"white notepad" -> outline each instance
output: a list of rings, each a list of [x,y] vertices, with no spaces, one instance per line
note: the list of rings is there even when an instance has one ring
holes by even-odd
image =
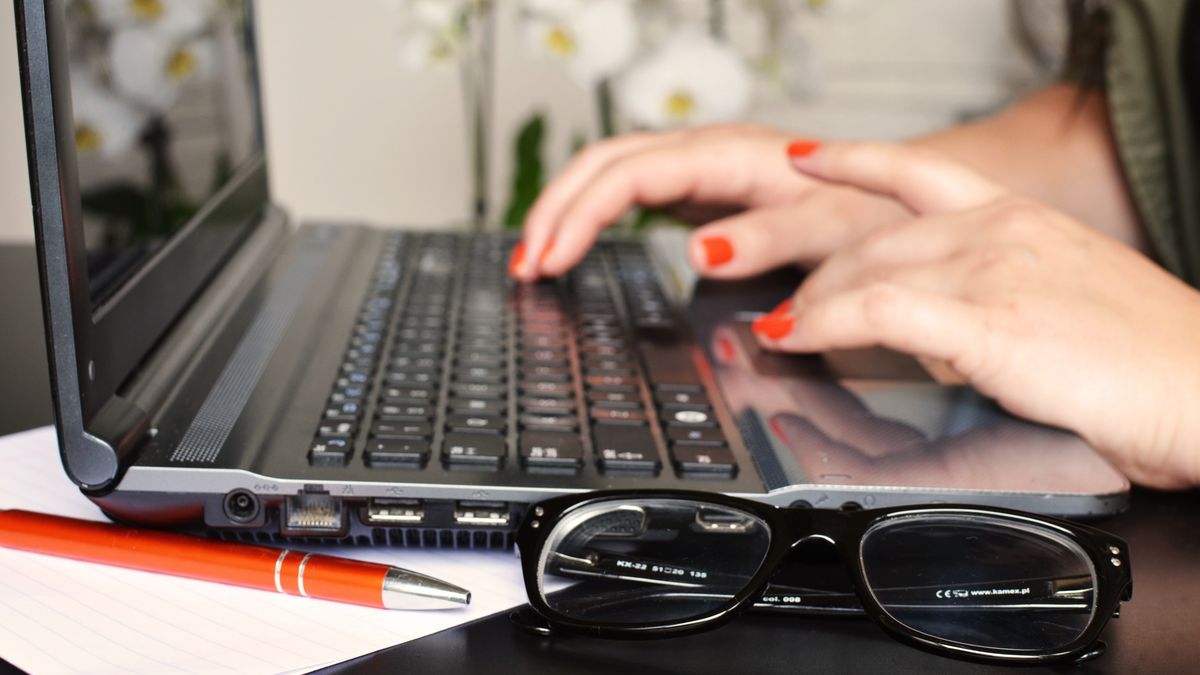
[[[321,549],[330,554],[392,564],[434,576],[471,590],[473,602],[469,608],[418,612],[390,611],[288,596],[63,559],[0,548],[0,656],[19,668],[35,673],[269,673],[310,669],[359,656],[405,641],[411,640],[524,603],[526,599],[517,558],[508,552],[343,548]],[[0,438],[0,508],[15,508],[96,520],[107,519],[68,481],[60,465],[53,428],[45,428]]]

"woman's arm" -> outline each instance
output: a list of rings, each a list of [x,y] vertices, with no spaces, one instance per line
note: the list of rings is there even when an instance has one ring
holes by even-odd
[[[1038,91],[996,115],[978,122],[950,128],[915,140],[911,143],[940,152],[1018,193],[1048,204],[1145,253],[1149,245],[1125,185],[1113,141],[1103,92],[1098,90],[1084,91],[1071,84],[1057,84]]]

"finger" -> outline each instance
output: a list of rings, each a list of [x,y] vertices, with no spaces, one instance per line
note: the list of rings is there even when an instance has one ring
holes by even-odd
[[[530,261],[537,262],[544,254],[551,241],[554,227],[562,212],[599,171],[615,159],[620,157],[660,143],[671,143],[679,136],[678,132],[660,133],[635,133],[622,135],[594,143],[575,155],[558,175],[542,190],[524,222],[520,259],[514,258],[510,266],[512,275],[523,280],[532,281],[536,276],[536,264],[526,264]]]
[[[798,292],[799,299],[805,303],[812,303],[848,289],[863,286],[872,281],[887,281],[893,279],[899,270],[945,260],[969,245],[963,237],[971,228],[965,226],[958,214],[933,216],[897,225],[880,228],[856,242],[835,252],[805,279]]]
[[[943,156],[928,150],[897,144],[864,142],[816,144],[809,142],[797,142],[788,147],[793,167],[804,173],[823,180],[850,185],[865,190],[897,199],[920,214],[945,212],[975,207],[996,199],[1006,193],[1003,188],[971,170]]]
[[[698,139],[684,138],[675,143],[654,146],[610,162],[568,206],[555,226],[555,247],[541,260],[540,271],[548,275],[561,274],[581,259],[600,231],[623,214],[633,204],[656,206],[687,200],[752,206],[757,203],[780,200],[784,187],[797,194],[806,183],[789,180],[787,167],[775,161],[783,145],[782,139],[744,139],[732,133]]]
[[[969,376],[972,357],[986,347],[988,332],[980,310],[960,300],[896,284],[874,284],[835,295],[812,304],[787,303],[771,315],[760,317],[753,329],[766,347],[785,351],[812,352],[871,347],[884,347],[916,356],[945,361],[956,373]]]
[[[689,239],[688,254],[693,267],[703,276],[722,279],[733,279],[755,275],[786,264],[814,265],[851,241],[858,240],[880,223],[891,222],[909,217],[911,213],[895,201],[876,197],[848,188],[829,187],[817,189],[791,204],[756,209],[714,222],[698,229]]]

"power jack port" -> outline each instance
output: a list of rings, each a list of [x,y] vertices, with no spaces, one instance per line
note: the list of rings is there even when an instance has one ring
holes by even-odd
[[[245,524],[254,521],[259,515],[261,508],[259,498],[248,490],[239,489],[230,492],[224,497],[223,509],[226,516],[233,522]]]

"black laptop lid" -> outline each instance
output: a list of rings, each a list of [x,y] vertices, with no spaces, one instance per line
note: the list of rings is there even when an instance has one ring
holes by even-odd
[[[84,486],[112,479],[112,449],[86,448],[87,444],[113,445],[94,430],[109,425],[104,416],[129,416],[137,411],[113,410],[116,394],[187,306],[259,220],[269,200],[263,156],[250,0],[209,0],[129,2],[106,0],[15,0],[34,216],[60,440],[69,473]]]

